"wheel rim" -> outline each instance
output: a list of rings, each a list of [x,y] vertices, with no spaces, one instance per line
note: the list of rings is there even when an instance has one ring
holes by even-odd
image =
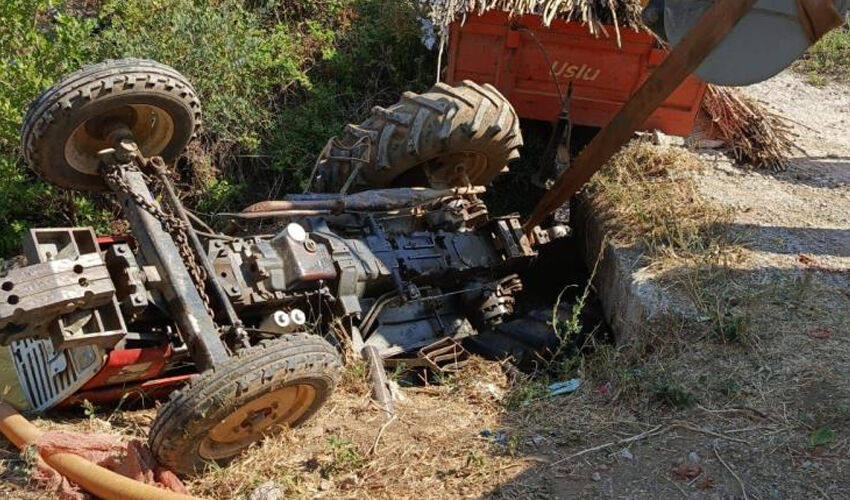
[[[90,175],[98,175],[98,152],[114,146],[107,140],[107,132],[117,124],[122,124],[129,128],[142,154],[146,156],[156,156],[168,146],[175,134],[174,123],[170,114],[162,108],[146,104],[128,104],[109,108],[80,123],[68,137],[64,146],[65,161],[76,171]]]
[[[199,453],[202,458],[212,460],[228,458],[270,433],[290,425],[306,413],[315,401],[317,392],[312,385],[301,384],[283,387],[265,394],[247,402],[229,415],[209,431],[200,444]]]
[[[481,182],[488,169],[488,157],[483,153],[475,151],[461,151],[433,159],[425,165],[428,178],[432,187],[444,188],[453,186],[464,185],[468,183],[475,185]]]

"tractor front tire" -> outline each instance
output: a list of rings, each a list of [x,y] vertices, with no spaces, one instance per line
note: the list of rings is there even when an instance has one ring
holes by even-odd
[[[23,122],[21,137],[24,158],[32,170],[45,180],[59,187],[86,192],[108,191],[107,186],[99,171],[100,151],[115,146],[108,140],[109,130],[119,125],[126,126],[144,157],[159,156],[167,163],[171,163],[182,154],[186,146],[196,133],[201,121],[200,103],[195,91],[187,79],[173,68],[150,60],[136,59],[120,59],[90,65],[68,75],[45,91],[31,103]]]
[[[301,424],[315,414],[330,396],[339,378],[341,363],[337,352],[327,341],[314,335],[301,333],[284,335],[279,339],[268,341],[244,350],[193,379],[182,389],[172,394],[171,399],[161,407],[151,429],[149,439],[150,447],[160,463],[178,473],[189,474],[202,471],[212,463],[224,465],[251,445],[268,435]]]

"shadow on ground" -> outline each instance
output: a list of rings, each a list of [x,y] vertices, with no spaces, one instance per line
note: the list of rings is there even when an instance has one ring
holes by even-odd
[[[515,453],[525,469],[501,481],[485,498],[777,498],[847,498],[850,494],[850,478],[845,471],[850,459],[850,300],[848,290],[832,285],[824,272],[810,269],[773,268],[735,269],[722,266],[707,266],[701,269],[669,269],[655,279],[662,287],[679,288],[684,272],[712,280],[706,283],[706,302],[696,307],[703,316],[694,318],[668,317],[661,328],[639,333],[637,353],[622,345],[614,358],[590,354],[584,358],[584,385],[578,394],[532,401],[503,413],[499,431],[518,445],[512,450],[494,443],[496,452]]]

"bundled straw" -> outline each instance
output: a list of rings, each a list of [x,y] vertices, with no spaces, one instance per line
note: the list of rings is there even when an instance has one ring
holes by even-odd
[[[734,90],[710,85],[706,93],[702,106],[710,118],[718,134],[726,143],[737,161],[749,163],[758,168],[769,167],[776,171],[784,170],[787,165],[787,160],[795,145],[790,125],[786,119],[767,110],[764,106]]]
[[[587,26],[591,34],[609,36],[604,25],[614,25],[619,44],[620,38],[620,25],[637,30],[644,28],[641,19],[641,8],[639,0],[424,0],[431,20],[440,32],[445,33],[448,27],[453,21],[463,19],[465,15],[470,13],[481,14],[490,10],[499,10],[514,15],[536,14],[541,16],[544,25],[548,27],[554,19],[569,21],[577,21]]]

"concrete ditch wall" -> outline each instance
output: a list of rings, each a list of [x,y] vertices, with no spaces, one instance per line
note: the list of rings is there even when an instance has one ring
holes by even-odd
[[[680,329],[697,317],[696,312],[658,281],[646,267],[645,259],[639,248],[612,243],[608,235],[610,225],[603,215],[593,210],[591,200],[582,192],[575,197],[571,205],[571,223],[588,270],[596,269],[594,286],[603,308],[604,317],[613,331],[617,345],[635,343],[645,336],[661,330]]]

